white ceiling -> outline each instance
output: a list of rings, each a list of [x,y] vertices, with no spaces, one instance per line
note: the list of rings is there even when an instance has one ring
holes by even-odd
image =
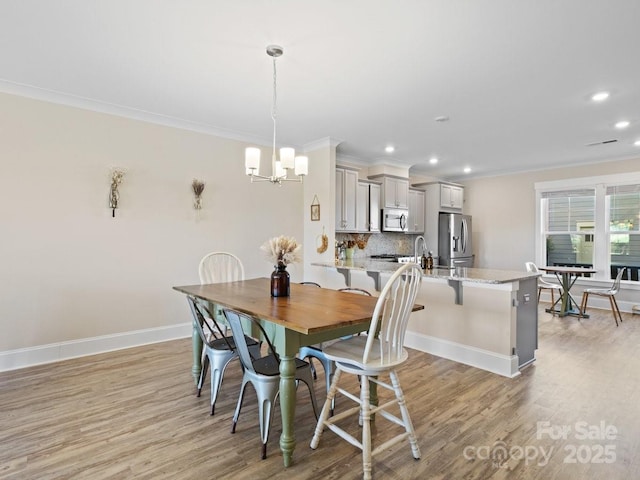
[[[278,60],[278,142],[300,148],[327,137],[339,139],[338,155],[353,162],[411,165],[411,172],[453,180],[463,180],[462,167],[471,166],[469,177],[639,157],[640,147],[632,145],[640,136],[640,0],[271,0],[56,0],[3,0],[0,6],[0,90],[114,112],[266,144],[271,142],[272,63],[264,48],[271,43],[282,45],[286,53]],[[600,89],[612,92],[609,101],[596,105],[589,96]],[[622,132],[612,126],[619,119],[631,120],[631,126]],[[397,147],[393,155],[384,153],[386,143]],[[585,145],[613,139],[618,142],[597,146]],[[441,160],[436,166],[427,163],[434,154]],[[437,116],[449,116],[449,122],[435,122]]]

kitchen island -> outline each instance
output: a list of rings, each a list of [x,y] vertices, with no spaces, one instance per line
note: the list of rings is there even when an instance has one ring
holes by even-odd
[[[405,340],[406,346],[506,376],[513,377],[519,375],[520,369],[534,362],[538,336],[537,281],[538,273],[461,267],[453,269],[436,268],[424,271],[423,281],[416,302],[424,305],[425,309],[411,315]],[[350,284],[352,271],[364,272],[373,279],[377,291],[401,264],[363,259],[316,263],[312,266],[335,269],[344,276],[346,285]]]

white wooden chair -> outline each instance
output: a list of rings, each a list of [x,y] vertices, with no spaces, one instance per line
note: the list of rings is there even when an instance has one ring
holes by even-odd
[[[218,340],[222,337],[228,338],[232,337],[229,331],[227,321],[218,306],[197,300],[203,308],[197,311],[205,317],[205,324],[198,330],[196,313],[192,308],[192,313],[194,317],[194,330],[200,334],[204,334],[201,361],[202,366],[197,386],[197,394],[199,398],[206,375],[206,370],[211,365],[211,415],[214,415],[215,402],[222,380],[222,376],[226,367],[219,348],[215,355],[212,353],[211,344],[216,341],[216,333],[221,329]],[[230,253],[217,251],[206,254],[199,263],[198,271],[201,284],[219,283],[244,280],[244,268],[240,258]],[[235,358],[236,354],[232,352],[226,352],[231,355],[230,359]],[[220,347],[225,345],[218,342],[214,344]]]
[[[580,307],[582,314],[586,313],[587,304],[589,295],[594,295],[608,297],[609,299],[616,326],[618,326],[618,319],[622,324],[622,318],[615,296],[619,291],[621,279],[627,267],[624,267],[619,269],[615,279],[611,287],[606,289],[590,288],[584,290]]]
[[[224,252],[211,252],[203,257],[199,264],[198,270],[201,284],[206,284],[227,282],[243,280],[245,275],[243,264],[238,257],[230,253]]]
[[[310,363],[314,379],[318,379],[313,361],[314,358],[318,360],[323,366],[325,376],[326,390],[327,394],[329,393],[333,372],[333,361],[327,358],[322,349],[323,345],[321,344],[315,345],[300,347],[298,357]],[[363,289],[352,287],[338,289],[343,292],[372,296],[369,292]],[[335,401],[332,401],[332,404],[330,414],[333,415],[335,405]],[[320,288],[320,285],[314,282],[302,282],[302,284],[313,284]]]
[[[376,305],[367,336],[354,336],[337,342],[325,348],[324,352],[327,357],[335,362],[336,370],[311,442],[311,449],[317,448],[324,428],[328,428],[347,441],[362,450],[364,478],[370,480],[372,472],[372,457],[404,439],[408,439],[414,459],[419,459],[421,454],[396,371],[397,367],[407,360],[408,354],[403,345],[408,321],[422,278],[422,272],[417,264],[407,263],[397,270],[391,277],[381,292]],[[404,431],[372,450],[371,429],[371,415],[378,413],[378,418],[386,419],[402,427]],[[370,405],[370,382],[394,392],[395,398],[379,406]],[[362,440],[360,441],[336,424],[351,415],[359,415],[362,425]],[[360,393],[359,397],[338,386],[343,372],[360,376]],[[333,399],[338,392],[357,403],[357,406],[329,417]],[[400,410],[401,418],[389,411],[389,407],[397,404]],[[380,375],[390,375],[391,385],[380,380]]]

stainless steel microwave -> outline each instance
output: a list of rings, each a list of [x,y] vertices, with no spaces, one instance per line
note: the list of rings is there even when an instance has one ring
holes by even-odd
[[[406,209],[382,209],[382,230],[389,232],[406,232],[407,228],[408,210]]]

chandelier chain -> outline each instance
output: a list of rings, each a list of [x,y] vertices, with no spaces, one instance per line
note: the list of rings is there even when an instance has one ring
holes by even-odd
[[[277,86],[276,63],[276,57],[273,57],[273,90],[272,109],[273,131],[273,146],[272,155],[274,162],[276,157],[276,140],[277,118]]]

